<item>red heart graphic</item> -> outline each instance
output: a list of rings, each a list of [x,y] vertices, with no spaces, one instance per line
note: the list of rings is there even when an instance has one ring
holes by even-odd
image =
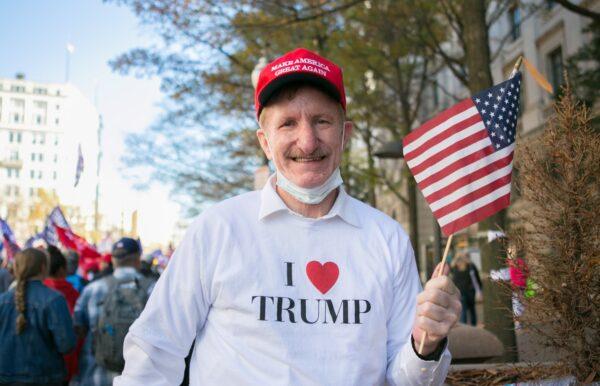
[[[317,261],[310,261],[306,267],[306,272],[309,279],[316,288],[323,294],[329,291],[337,281],[339,274],[339,268],[334,262],[327,262],[323,265]]]

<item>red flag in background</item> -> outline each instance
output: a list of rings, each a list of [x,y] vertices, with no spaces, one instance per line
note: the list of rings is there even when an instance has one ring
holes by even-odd
[[[82,237],[76,234],[70,229],[63,228],[55,224],[53,224],[60,241],[64,247],[76,251],[80,256],[80,260],[79,264],[86,274],[90,270],[98,270],[101,257],[103,256],[95,249],[95,247],[88,242]]]

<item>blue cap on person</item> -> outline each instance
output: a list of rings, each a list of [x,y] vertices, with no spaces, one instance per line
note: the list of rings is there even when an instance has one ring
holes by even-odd
[[[136,253],[141,253],[141,248],[140,244],[137,240],[127,237],[123,237],[113,245],[112,252],[112,256],[117,259],[123,257]]]

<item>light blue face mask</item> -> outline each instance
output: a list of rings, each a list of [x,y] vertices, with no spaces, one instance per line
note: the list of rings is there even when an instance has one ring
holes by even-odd
[[[335,169],[331,175],[322,185],[311,188],[304,188],[297,185],[288,179],[277,169],[275,159],[275,154],[272,150],[267,136],[267,142],[273,156],[274,165],[276,169],[277,185],[302,203],[314,205],[314,204],[318,204],[324,200],[330,192],[342,185],[343,183],[339,167]],[[342,127],[342,142],[341,149],[343,152],[345,130]]]
[[[323,201],[329,193],[338,187],[343,183],[341,176],[340,169],[336,168],[329,178],[321,185],[313,188],[304,188],[297,185],[287,179],[281,172],[277,171],[277,185],[300,201],[306,204],[317,204]]]

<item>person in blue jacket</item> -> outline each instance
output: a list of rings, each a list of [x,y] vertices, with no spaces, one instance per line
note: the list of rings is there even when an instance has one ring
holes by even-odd
[[[45,286],[42,282],[48,271],[48,258],[45,252],[31,247],[18,253],[15,258],[15,282],[8,291],[0,295],[0,385],[57,385],[63,385],[67,374],[62,354],[70,352],[75,346],[76,338],[71,317],[64,297],[59,293]]]

